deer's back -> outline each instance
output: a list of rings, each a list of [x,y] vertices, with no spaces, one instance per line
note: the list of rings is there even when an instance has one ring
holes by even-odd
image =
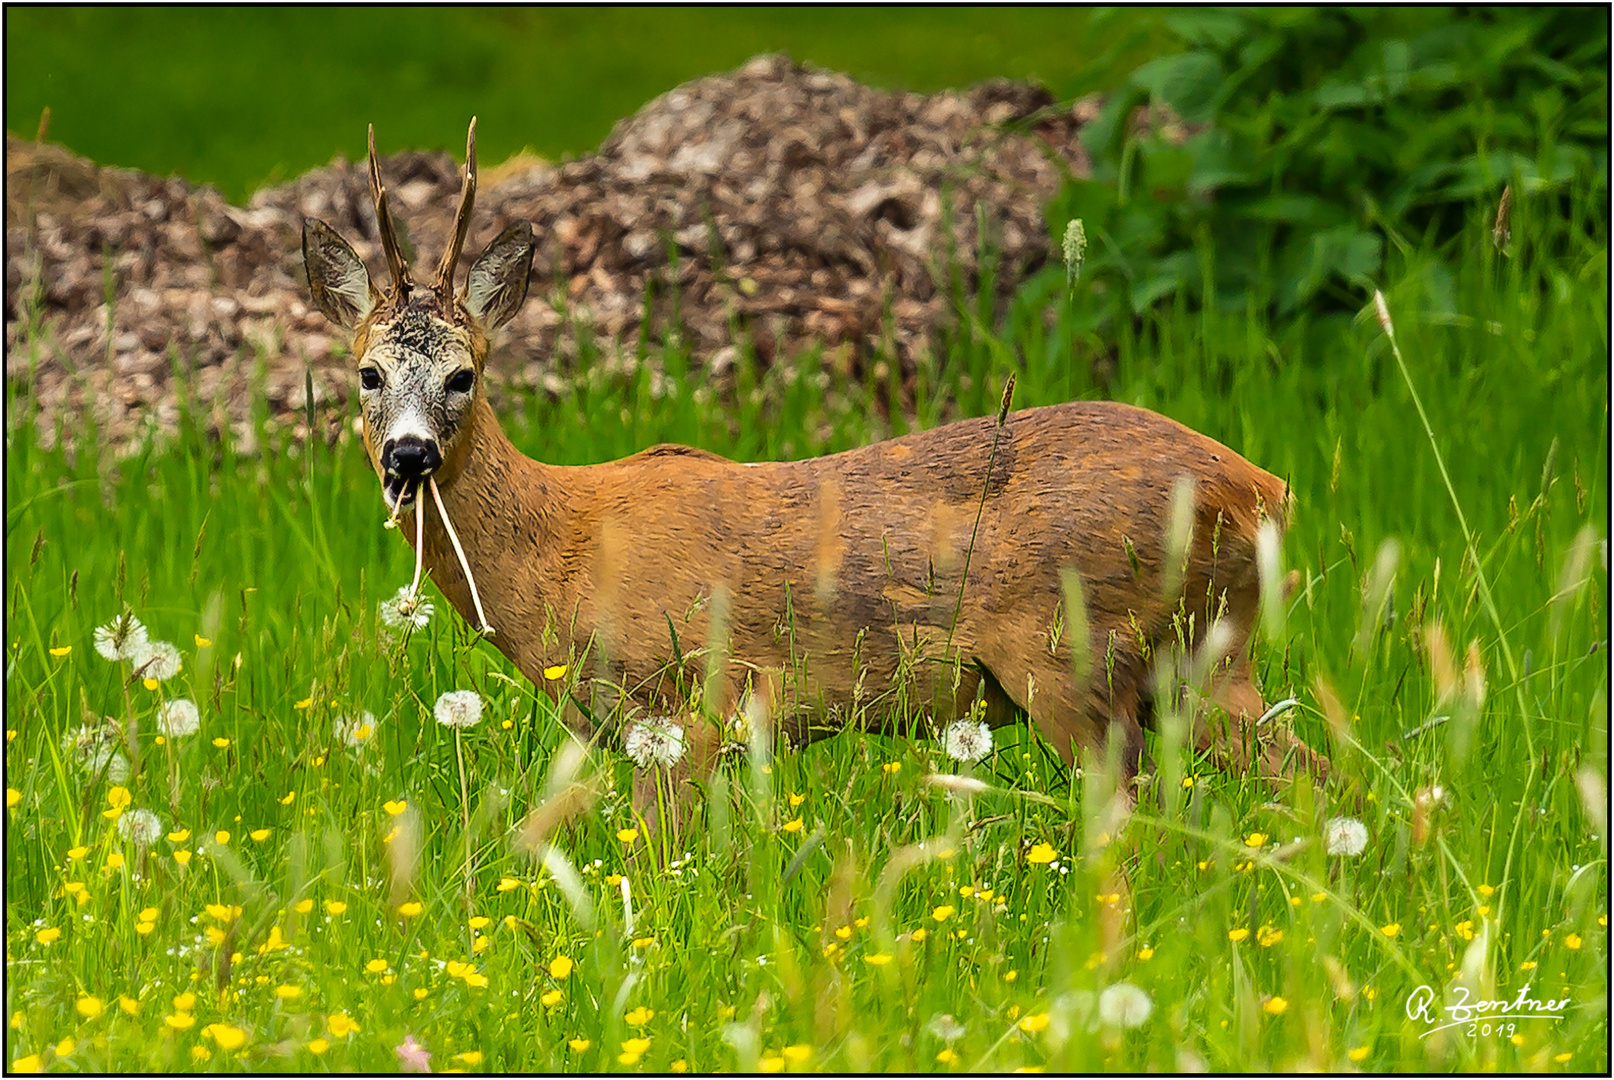
[[[748,642],[754,663],[772,663],[813,641],[823,666],[848,661],[859,630],[875,644],[899,631],[940,644],[944,638],[985,655],[1008,626],[1024,634],[1055,621],[1063,566],[1079,570],[1095,632],[1138,625],[1156,634],[1168,608],[1161,591],[1171,492],[1180,475],[1195,482],[1195,526],[1186,591],[1190,608],[1219,590],[1238,599],[1254,581],[1253,536],[1261,513],[1284,521],[1286,485],[1220,444],[1156,413],[1116,403],[1080,402],[1014,412],[1000,432],[994,418],[970,419],[838,454],[793,462],[744,464],[680,447],[657,447],[614,464],[577,470],[595,481],[581,533],[600,537],[592,587],[581,599],[621,655],[646,650],[645,664],[667,651],[666,619],[685,617],[720,589],[726,591],[736,654]]]

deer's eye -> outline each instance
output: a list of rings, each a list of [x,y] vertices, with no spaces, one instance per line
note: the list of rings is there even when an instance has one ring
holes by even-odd
[[[455,393],[467,393],[471,391],[474,385],[474,372],[469,369],[463,369],[448,378],[446,385],[447,391]]]
[[[361,389],[368,391],[373,391],[381,388],[383,380],[380,371],[374,367],[363,367],[359,372]]]

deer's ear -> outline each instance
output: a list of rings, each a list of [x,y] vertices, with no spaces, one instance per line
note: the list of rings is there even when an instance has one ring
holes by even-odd
[[[380,298],[362,261],[347,242],[323,221],[310,218],[305,221],[303,232],[303,251],[312,299],[321,312],[334,323],[351,331],[372,309]]]
[[[470,270],[464,295],[465,305],[484,327],[492,329],[502,325],[515,315],[524,301],[528,288],[535,243],[530,223],[518,220],[493,240],[478,258]]]

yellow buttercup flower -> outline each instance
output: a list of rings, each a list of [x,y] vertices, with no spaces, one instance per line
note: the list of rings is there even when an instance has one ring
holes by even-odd
[[[1040,842],[1033,845],[1027,854],[1026,858],[1029,863],[1036,864],[1045,864],[1053,862],[1057,857],[1057,852],[1051,845],[1045,842]]]

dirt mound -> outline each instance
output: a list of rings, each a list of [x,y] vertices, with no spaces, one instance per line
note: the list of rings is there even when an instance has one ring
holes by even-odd
[[[489,370],[497,381],[561,389],[575,365],[580,335],[592,335],[610,362],[633,364],[642,329],[654,342],[677,330],[697,359],[719,376],[748,341],[764,364],[820,342],[828,365],[849,376],[874,355],[894,355],[910,370],[947,312],[937,284],[955,264],[972,284],[980,219],[1002,267],[996,286],[1004,295],[1050,255],[1042,208],[1067,175],[1087,173],[1075,111],[1056,109],[1045,89],[1004,80],[932,95],[875,90],[846,77],[768,54],[733,72],[680,85],[623,121],[595,154],[556,166],[524,158],[484,171],[467,253],[472,256],[513,219],[528,218],[541,238],[528,305],[496,338]],[[345,235],[377,273],[384,273],[363,164],[339,160],[233,207],[212,188],[92,164],[57,147],[7,137],[6,371],[15,410],[37,400],[48,441],[56,423],[71,437],[89,408],[102,434],[120,445],[176,422],[182,383],[195,413],[246,438],[250,401],[261,391],[275,421],[302,429],[308,378],[318,404],[344,401],[351,385],[336,332],[308,303],[299,244],[304,216],[322,217]],[[455,163],[448,154],[404,153],[382,161],[396,216],[421,265],[436,262],[459,192]],[[340,409],[319,410],[334,425]]]

